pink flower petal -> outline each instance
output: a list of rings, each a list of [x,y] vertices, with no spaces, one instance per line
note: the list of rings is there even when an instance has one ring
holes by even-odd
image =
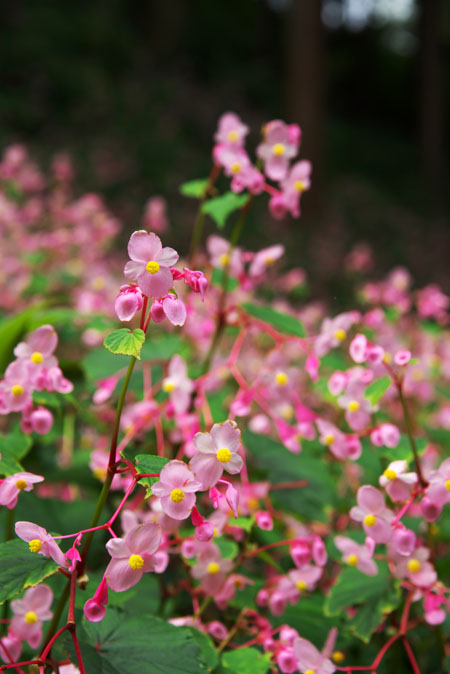
[[[137,230],[131,236],[128,245],[128,253],[131,260],[146,263],[151,260],[156,260],[157,256],[161,253],[162,247],[160,239],[157,235],[152,232],[151,234],[144,230]]]

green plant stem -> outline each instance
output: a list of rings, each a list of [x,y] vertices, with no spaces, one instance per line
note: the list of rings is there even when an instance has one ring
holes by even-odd
[[[213,165],[209,176],[207,185],[200,201],[195,220],[192,234],[189,258],[191,266],[194,267],[196,255],[202,238],[203,232],[205,215],[202,208],[204,204],[210,196],[213,187],[220,173],[220,167],[216,165]]]
[[[6,518],[5,527],[5,536],[4,538],[5,542],[11,540],[13,532],[15,515],[15,508],[11,508],[13,509],[8,509]],[[9,601],[5,601],[3,605],[2,612],[2,619],[5,620],[8,618],[9,605]],[[3,622],[2,627],[2,633],[6,635],[7,629],[7,624]]]
[[[397,386],[397,387],[402,408],[408,437],[413,452],[415,465],[420,484],[422,488],[426,487],[427,483],[423,476],[422,469],[421,470],[420,460],[417,448],[413,434],[411,421],[406,401],[404,397],[401,382]]]

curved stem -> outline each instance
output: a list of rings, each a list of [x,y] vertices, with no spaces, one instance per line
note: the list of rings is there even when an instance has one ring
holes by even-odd
[[[402,408],[406,427],[407,433],[413,453],[415,465],[420,484],[422,488],[426,487],[427,483],[423,476],[419,457],[417,448],[413,434],[411,421],[406,401],[404,397],[401,383],[397,383],[397,387]]]

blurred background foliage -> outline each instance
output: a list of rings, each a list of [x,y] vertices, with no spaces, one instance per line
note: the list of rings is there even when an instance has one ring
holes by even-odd
[[[250,146],[257,145],[261,124],[273,117],[299,123],[304,131],[301,156],[314,161],[313,190],[304,196],[302,220],[273,223],[263,202],[253,210],[243,241],[254,250],[276,240],[287,244],[291,263],[308,269],[315,293],[327,291],[330,297],[341,292],[343,259],[355,242],[366,241],[373,247],[378,276],[394,265],[407,264],[419,284],[438,281],[449,291],[450,228],[448,218],[448,139],[444,124],[449,111],[450,5],[449,0],[158,0],[11,0],[2,4],[0,51],[0,145],[23,141],[45,166],[56,151],[66,150],[73,156],[80,190],[100,192],[125,224],[124,240],[138,224],[147,198],[160,193],[168,198],[172,230],[166,241],[187,252],[196,205],[179,194],[179,185],[186,180],[206,176],[210,168],[210,150],[217,119],[226,110],[236,111],[252,128]]]

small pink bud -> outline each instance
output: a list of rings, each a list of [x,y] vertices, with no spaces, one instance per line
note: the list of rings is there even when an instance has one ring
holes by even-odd
[[[266,511],[258,511],[255,516],[256,525],[263,530],[271,531],[273,528],[273,521],[271,515]]]
[[[395,549],[397,553],[403,556],[410,556],[414,550],[416,545],[416,536],[414,532],[410,530],[406,529],[397,529],[394,533],[391,542]]]
[[[114,307],[116,314],[121,321],[130,321],[135,315],[142,304],[142,298],[137,293],[131,292],[129,293],[120,293],[115,300]]]
[[[410,361],[411,357],[411,352],[408,350],[404,349],[397,352],[394,357],[394,362],[395,364],[400,366],[404,366]]]
[[[309,563],[312,557],[310,547],[305,543],[299,542],[291,547],[290,552],[292,559],[297,568],[300,568]]]
[[[442,511],[442,505],[437,504],[431,501],[426,495],[422,500],[420,504],[420,509],[423,516],[425,520],[429,522],[433,522],[437,520],[440,516]]]
[[[317,565],[322,566],[326,564],[328,558],[325,546],[323,542],[320,538],[315,538],[312,545],[312,555],[314,560]]]
[[[206,542],[212,539],[214,532],[214,527],[212,523],[206,521],[195,528],[195,538],[202,542]]]
[[[353,360],[357,363],[363,363],[367,358],[367,350],[368,342],[366,337],[362,334],[357,334],[353,339],[350,345],[349,350],[350,355]]]
[[[45,435],[50,431],[53,425],[53,417],[50,411],[43,407],[39,407],[31,413],[29,422],[30,420],[32,430],[41,435]]]
[[[227,489],[225,498],[230,508],[233,512],[235,519],[238,515],[239,493],[231,483],[229,483]]]
[[[163,305],[159,300],[155,300],[152,304],[150,314],[151,312],[151,317],[154,322],[162,322],[165,318],[165,314],[164,310]]]
[[[211,621],[208,626],[208,633],[216,639],[221,641],[227,637],[228,633],[227,628],[219,621]]]
[[[256,602],[258,606],[263,607],[267,605],[269,598],[269,593],[266,589],[262,589],[257,593]]]

